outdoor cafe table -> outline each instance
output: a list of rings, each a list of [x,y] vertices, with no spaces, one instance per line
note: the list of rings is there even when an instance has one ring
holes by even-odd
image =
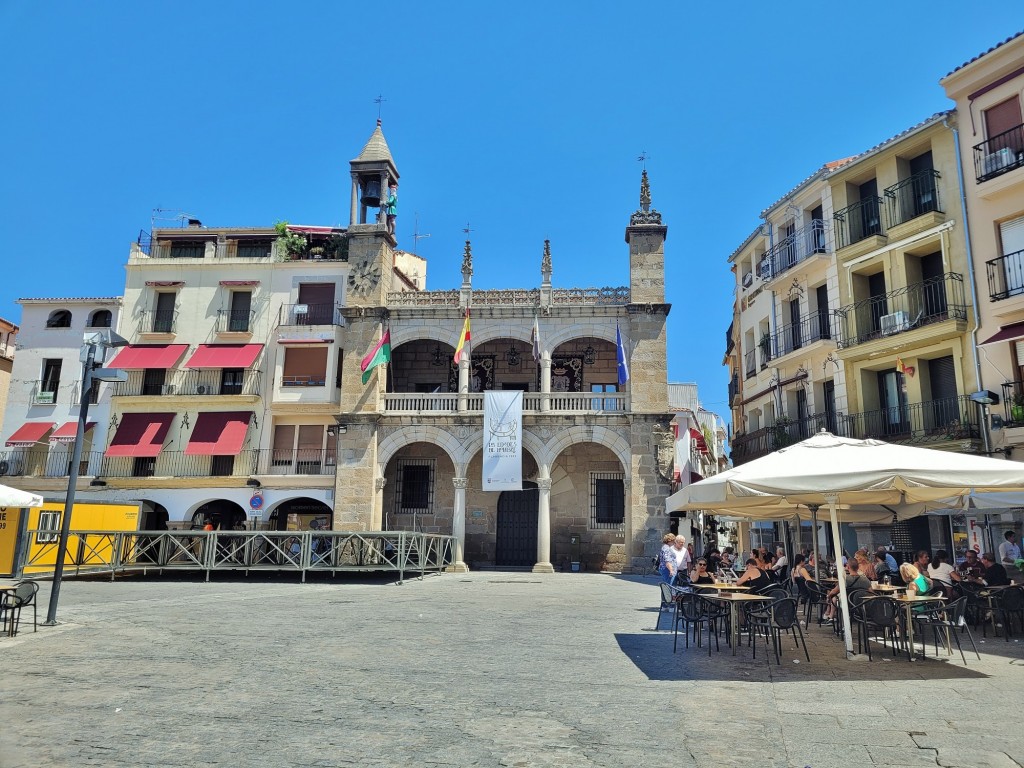
[[[710,600],[724,603],[729,605],[730,615],[731,637],[732,654],[735,655],[739,639],[738,606],[742,603],[771,602],[771,596],[754,595],[732,592],[724,592],[716,595],[710,594],[704,594],[700,596]]]
[[[913,661],[915,656],[912,611],[914,606],[927,604],[931,602],[944,602],[947,598],[939,596],[899,595],[890,598],[903,605],[904,609],[904,630],[908,646],[908,660]]]
[[[744,585],[738,585],[726,583],[715,583],[704,585],[704,586],[722,591],[730,591],[741,592],[748,591],[752,588]]]
[[[877,584],[871,587],[870,586],[870,591],[877,594],[888,595],[894,595],[905,590],[907,588],[894,585]]]

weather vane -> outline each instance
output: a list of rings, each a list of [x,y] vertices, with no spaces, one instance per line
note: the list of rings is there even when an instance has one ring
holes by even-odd
[[[473,231],[475,231],[470,228],[470,223],[467,221],[466,227],[461,230],[468,236]]]
[[[637,161],[642,163],[643,170],[646,170],[646,160],[649,159],[649,155],[643,150],[640,155],[637,157]]]
[[[387,100],[387,99],[382,96],[382,94],[380,94],[374,99],[374,103],[376,103],[378,108],[378,122],[381,118],[381,111],[382,103]]]

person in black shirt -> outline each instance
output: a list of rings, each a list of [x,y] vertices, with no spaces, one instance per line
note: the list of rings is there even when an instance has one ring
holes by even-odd
[[[982,581],[987,586],[1002,586],[1009,585],[1010,582],[1004,567],[996,561],[994,553],[986,552],[981,556],[982,569]]]
[[[745,585],[754,591],[764,588],[772,584],[773,581],[766,571],[760,567],[758,561],[752,557],[746,561],[747,569],[737,581],[735,585],[740,586]]]

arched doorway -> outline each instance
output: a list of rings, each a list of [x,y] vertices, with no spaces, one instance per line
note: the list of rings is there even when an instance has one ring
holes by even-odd
[[[162,504],[147,500],[141,500],[141,517],[139,530],[146,531],[161,531],[168,530],[169,514],[166,508]]]
[[[333,512],[332,508],[323,502],[309,497],[301,497],[282,502],[270,513],[270,530],[286,531],[331,530],[332,526]]]
[[[537,561],[537,537],[539,493],[535,482],[524,481],[522,491],[505,491],[500,494],[497,506],[495,565],[500,566],[512,567],[533,566]]]
[[[243,508],[238,504],[229,500],[217,499],[205,503],[196,509],[192,516],[191,525],[192,529],[200,529],[204,526],[206,519],[210,520],[215,530],[229,530],[244,529],[246,524],[246,514]]]

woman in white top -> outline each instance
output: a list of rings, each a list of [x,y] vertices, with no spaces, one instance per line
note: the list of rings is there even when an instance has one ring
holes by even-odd
[[[939,550],[934,555],[928,567],[928,577],[933,580],[941,583],[948,593],[951,590],[953,581],[951,574],[956,570],[947,562],[948,556],[945,550]]]

